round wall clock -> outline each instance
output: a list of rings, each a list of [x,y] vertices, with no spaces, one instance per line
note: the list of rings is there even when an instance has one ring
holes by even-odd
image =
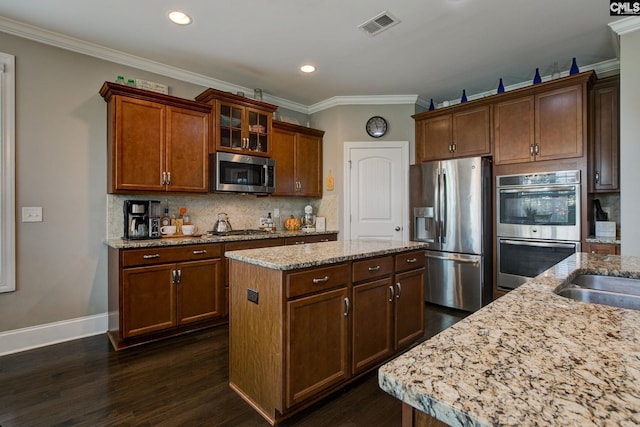
[[[367,121],[366,126],[366,130],[369,135],[374,138],[379,138],[385,135],[387,131],[387,126],[388,128],[387,122],[383,117],[377,116],[373,116]]]

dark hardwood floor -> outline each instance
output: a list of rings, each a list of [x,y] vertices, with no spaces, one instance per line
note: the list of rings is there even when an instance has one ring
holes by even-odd
[[[228,387],[228,327],[217,328],[117,352],[112,349],[105,334],[0,357],[0,427],[52,426],[269,426],[266,421]],[[281,424],[285,426],[308,426],[375,427],[401,425],[401,403],[378,388],[376,370],[335,394]],[[427,304],[425,308],[426,340],[464,317],[466,313]]]

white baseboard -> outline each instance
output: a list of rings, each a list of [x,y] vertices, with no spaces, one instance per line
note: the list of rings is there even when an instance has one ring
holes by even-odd
[[[103,333],[106,333],[108,326],[108,318],[107,313],[73,319],[14,330],[4,332],[0,332],[0,356],[10,354],[67,341]]]

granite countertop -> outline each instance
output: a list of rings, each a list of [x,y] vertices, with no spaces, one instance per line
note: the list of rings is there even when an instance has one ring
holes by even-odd
[[[640,425],[640,311],[578,302],[553,294],[553,289],[576,274],[593,273],[640,278],[640,257],[632,257],[576,253],[539,276],[379,368],[379,384],[382,389],[406,403],[452,426],[591,426],[612,425],[633,426]]]
[[[203,234],[196,237],[192,236],[186,236],[165,238],[137,240],[127,240],[122,238],[110,239],[105,239],[104,243],[109,246],[118,249],[138,248],[168,246],[214,243],[221,243],[234,241],[257,240],[276,238],[282,238],[299,236],[320,235],[325,235],[339,232],[336,230],[329,230],[323,232],[283,231],[267,232],[255,234],[220,236]]]
[[[405,241],[392,241],[360,239],[354,240],[337,241],[273,247],[267,248],[225,252],[225,257],[277,270],[289,270],[336,263],[358,259],[392,254],[414,249],[427,248],[425,243]]]
[[[595,243],[614,244],[621,244],[621,240],[620,237],[602,237],[590,236],[585,239],[586,242],[591,243]]]

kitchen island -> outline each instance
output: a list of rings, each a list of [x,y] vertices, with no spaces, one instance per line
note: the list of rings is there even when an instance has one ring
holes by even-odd
[[[271,424],[275,424],[345,386],[421,339],[424,334],[424,276],[425,254],[423,243],[370,240],[354,240],[225,252],[225,256],[230,259],[229,368],[230,386]]]
[[[640,425],[640,311],[579,302],[556,295],[553,291],[556,287],[579,274],[586,273],[640,278],[640,258],[577,253],[429,340],[417,346],[381,367],[379,371],[379,387],[403,402],[403,426],[441,425],[436,420],[455,426],[589,426],[612,425],[633,426]]]

